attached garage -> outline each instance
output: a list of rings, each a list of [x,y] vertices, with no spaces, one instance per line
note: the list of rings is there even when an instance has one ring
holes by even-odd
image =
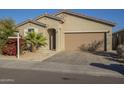
[[[83,48],[89,48],[90,47],[91,49],[91,45],[93,48],[94,46],[97,47],[97,50],[105,50],[106,48],[106,41],[105,43],[106,39],[105,35],[107,35],[103,32],[84,32],[86,33],[82,32],[76,32],[78,33],[74,32],[76,33],[65,33],[65,49],[68,50],[81,50]]]

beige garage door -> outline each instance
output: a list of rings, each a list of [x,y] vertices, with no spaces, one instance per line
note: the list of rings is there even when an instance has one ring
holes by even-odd
[[[66,50],[80,50],[88,48],[88,49],[92,49],[96,48],[96,50],[104,50],[104,40],[105,42],[104,37],[104,33],[65,33],[65,46]]]

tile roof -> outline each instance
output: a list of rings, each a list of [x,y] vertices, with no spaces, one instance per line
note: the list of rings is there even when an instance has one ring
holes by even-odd
[[[63,19],[59,17],[52,15],[48,14],[44,14],[44,15],[39,16],[34,19],[35,20],[37,20],[43,17],[47,17],[58,21],[62,21],[63,23]]]
[[[28,19],[30,20],[27,20],[23,22],[16,25],[16,27],[22,26],[23,25],[27,23],[31,23],[45,27],[46,27],[46,24],[36,21],[32,20]]]
[[[60,11],[56,14],[54,15],[57,15],[63,13],[64,13],[76,16],[90,20],[102,23],[112,26],[115,26],[116,24],[116,23],[109,21],[97,18],[86,15],[72,12],[72,11],[67,10],[64,10]]]

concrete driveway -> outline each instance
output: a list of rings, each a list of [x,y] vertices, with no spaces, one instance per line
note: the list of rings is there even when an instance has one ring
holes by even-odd
[[[67,51],[69,52],[61,52],[55,55],[54,56],[43,61],[45,63],[53,65],[52,64],[56,67],[53,69],[57,69],[61,71],[65,71],[64,70],[68,72],[70,71],[71,72],[87,74],[98,76],[111,76],[120,77],[124,77],[123,74],[124,76],[124,66],[123,62],[124,62],[122,59],[121,61],[116,59],[117,55],[115,53],[111,52],[105,53],[107,52],[102,53],[104,52],[90,53],[78,51],[69,51],[71,52]]]

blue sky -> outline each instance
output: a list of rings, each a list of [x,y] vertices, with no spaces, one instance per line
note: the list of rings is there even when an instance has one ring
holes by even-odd
[[[118,10],[120,9],[111,9],[113,10],[107,9],[108,10],[104,9],[100,10],[102,9],[73,9],[72,11],[79,13],[85,14],[91,16],[99,18],[104,19],[117,23],[117,26],[113,28],[113,32],[117,31],[124,28],[124,10],[122,9]],[[47,12],[48,13],[53,14],[51,13],[55,13],[59,10],[55,9],[2,9],[4,10],[0,9],[0,18],[6,17],[10,17],[12,18],[17,22],[15,23],[19,23],[23,21],[28,19],[32,19],[38,16]]]

